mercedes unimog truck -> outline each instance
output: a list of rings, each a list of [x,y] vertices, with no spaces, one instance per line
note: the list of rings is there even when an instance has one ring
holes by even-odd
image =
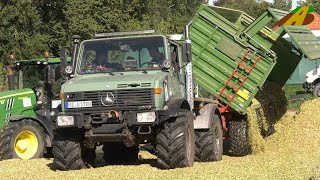
[[[95,39],[80,41],[79,37],[74,39],[72,65],[64,68],[70,79],[61,87],[62,110],[56,118],[53,144],[54,166],[60,170],[74,170],[94,166],[95,152],[96,146],[103,145],[104,159],[109,164],[117,162],[131,163],[138,160],[139,144],[152,143],[159,168],[167,169],[193,166],[193,161],[218,161],[222,159],[223,141],[228,139],[231,143],[230,151],[235,155],[246,155],[250,150],[248,135],[248,125],[246,119],[246,109],[267,80],[284,84],[294,70],[302,55],[306,55],[310,59],[317,59],[320,55],[317,47],[320,43],[306,27],[297,27],[293,26],[279,27],[276,32],[265,26],[273,20],[279,20],[289,12],[269,9],[255,20],[244,12],[220,7],[201,5],[191,22],[186,26],[184,37],[180,39],[155,34],[151,31],[109,33],[96,34]],[[203,99],[196,90],[201,88],[212,95]],[[291,43],[281,37],[287,33],[295,41]]]

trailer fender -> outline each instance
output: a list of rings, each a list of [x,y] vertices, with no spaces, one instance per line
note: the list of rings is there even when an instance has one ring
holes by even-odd
[[[175,117],[177,116],[180,109],[185,109],[190,110],[190,106],[187,100],[185,99],[175,99],[173,100],[172,100],[167,104],[169,112],[169,117]]]
[[[215,114],[217,114],[218,115],[222,125],[222,120],[220,112],[217,104],[209,103],[210,104],[206,104],[203,108],[200,109],[200,113],[196,118],[194,121],[194,129],[209,129],[212,123],[213,118],[211,117]]]
[[[25,119],[31,119],[37,122],[42,128],[43,126],[44,131],[46,135],[45,139],[47,148],[48,147],[52,147],[53,132],[53,128],[51,124],[48,120],[42,120],[32,117],[20,115],[16,115],[18,116],[11,116],[7,118],[9,121],[14,122],[19,121]]]

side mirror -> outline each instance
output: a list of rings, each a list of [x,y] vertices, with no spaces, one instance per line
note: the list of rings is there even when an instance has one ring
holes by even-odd
[[[63,48],[60,52],[60,60],[61,70],[61,74],[65,76],[69,74],[67,72],[66,74],[65,68],[66,68],[68,64],[67,63],[67,52],[66,48]]]
[[[55,70],[53,69],[49,69],[48,72],[47,77],[48,75],[48,83],[52,85],[53,84],[55,83]]]
[[[191,62],[192,60],[192,55],[191,46],[191,42],[190,40],[186,40],[186,42],[184,45],[183,43],[182,50],[183,61],[186,62]]]
[[[164,61],[162,66],[166,69],[170,69],[171,65],[171,61],[170,60],[166,60]]]

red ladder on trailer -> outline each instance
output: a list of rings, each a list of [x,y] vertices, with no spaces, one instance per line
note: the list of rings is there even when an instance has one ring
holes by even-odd
[[[238,92],[241,88],[251,72],[261,58],[261,56],[258,56],[254,61],[254,62],[250,68],[242,63],[246,56],[250,53],[251,49],[247,49],[246,53],[244,55],[240,61],[235,69],[229,77],[229,78],[217,97],[216,100],[220,100],[219,99],[223,94],[228,100],[228,101],[227,105],[225,105],[221,104],[221,101],[219,101],[220,103],[219,104],[222,108],[222,112],[225,112],[233,100],[236,96]],[[237,77],[241,79],[243,79],[242,80],[239,86],[234,85],[236,84],[231,83],[231,79],[234,77]],[[231,96],[227,93],[224,91],[229,84],[235,91],[233,95]],[[242,75],[237,71],[242,68],[243,68],[248,71],[247,75],[245,76]]]

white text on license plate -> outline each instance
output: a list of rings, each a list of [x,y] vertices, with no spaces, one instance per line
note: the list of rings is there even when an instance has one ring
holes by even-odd
[[[74,102],[66,102],[66,108],[79,108],[88,107],[92,107],[92,101],[76,101]]]

